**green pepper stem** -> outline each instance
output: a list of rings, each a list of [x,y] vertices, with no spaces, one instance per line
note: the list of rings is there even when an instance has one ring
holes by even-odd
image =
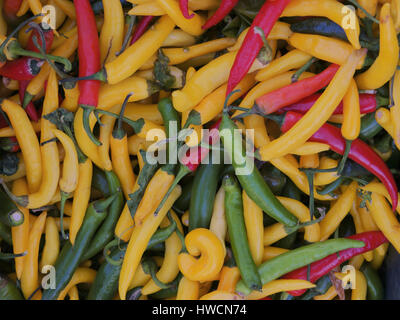
[[[93,133],[90,127],[90,125],[89,118],[92,111],[92,110],[88,108],[84,108],[83,117],[83,123],[84,129],[86,133],[92,142],[97,146],[101,146],[102,144]],[[81,107],[83,107],[82,104]]]
[[[130,98],[133,94],[133,91],[126,96],[126,97],[122,105],[121,109],[117,122],[117,127],[113,133],[113,137],[117,139],[122,139],[126,134],[122,126],[123,118],[124,113],[128,102]]]
[[[102,70],[94,74],[88,76],[80,77],[71,77],[62,79],[59,81],[61,84],[69,82],[76,82],[84,80],[96,80],[107,83],[107,77],[106,70],[103,68]]]
[[[10,253],[4,253],[0,252],[0,260],[9,260],[13,259],[27,255],[28,252],[26,250],[25,252],[16,254]]]
[[[103,255],[107,262],[108,263],[114,266],[118,266],[122,264],[123,260],[124,259],[117,260],[119,261],[114,260],[109,256],[109,252],[111,249],[111,248],[119,246],[119,239],[115,239],[111,241],[104,247],[103,251]]]
[[[128,31],[127,29],[127,31],[120,51],[119,51],[114,55],[118,56],[122,54],[126,49],[127,47],[132,34],[134,25],[136,20],[136,16],[132,15],[127,15],[127,19],[129,19]]]
[[[378,24],[380,23],[380,21],[374,17],[364,8],[355,0],[347,0],[363,12],[366,16],[369,19],[374,22]]]
[[[162,289],[167,289],[171,287],[173,283],[169,284],[163,283],[163,282],[159,280],[156,274],[158,269],[156,264],[154,260],[151,258],[144,258],[144,260],[142,262],[142,267],[144,272],[151,275],[152,279],[156,285]]]
[[[66,240],[69,238],[66,236],[63,224],[64,213],[65,203],[69,196],[69,194],[61,190],[60,195],[61,193],[60,210],[60,226],[62,238]]]
[[[340,176],[343,170],[349,155],[351,148],[352,140],[347,140],[346,138],[346,144],[344,153],[342,158],[338,166],[338,169],[337,174]]]
[[[309,61],[298,70],[295,73],[292,77],[291,80],[292,83],[297,82],[302,74],[309,69],[314,62],[318,60],[314,57],[312,57]]]
[[[97,213],[98,212],[104,212],[111,204],[116,198],[118,195],[118,191],[107,198],[102,200],[97,200],[93,205],[93,206]]]

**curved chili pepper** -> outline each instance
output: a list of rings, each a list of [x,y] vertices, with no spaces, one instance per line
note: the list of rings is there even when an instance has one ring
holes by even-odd
[[[318,91],[330,83],[340,66],[332,64],[322,72],[315,76],[298,81],[284,87],[268,93],[256,99],[256,104],[263,109],[263,111],[267,114],[273,113],[281,108],[296,102]]]
[[[362,166],[380,179],[387,189],[391,197],[393,210],[397,207],[398,201],[398,189],[395,181],[393,175],[385,163],[377,153],[366,143],[359,139],[356,139],[352,142],[348,157]],[[328,144],[334,152],[344,155],[346,147],[346,140],[342,137],[340,129],[332,125],[325,123],[319,130],[315,132],[309,140],[316,142],[320,142]],[[301,119],[303,115],[293,112],[289,112],[285,115],[283,124],[281,127],[282,132],[286,132],[295,125],[295,123]]]
[[[286,6],[289,4],[290,0],[277,0],[275,1],[267,0],[261,8],[259,12],[253,21],[240,49],[236,56],[234,63],[232,67],[228,82],[227,95],[231,92],[247,73],[263,45],[262,38],[255,32],[255,27],[258,27],[262,29],[266,37],[267,37]]]
[[[137,41],[145,32],[148,28],[150,24],[154,17],[155,16],[144,16],[140,21],[136,27],[133,34],[131,39],[130,44],[131,45]]]
[[[194,17],[195,15],[193,12],[190,16],[189,11],[188,4],[188,0],[179,0],[179,4],[181,11],[183,15],[186,19],[190,19]]]
[[[21,6],[23,0],[5,0],[3,4],[3,12],[7,19],[12,20],[17,19],[17,13],[19,10]]]
[[[13,61],[8,61],[0,70],[0,74],[1,76],[16,80],[31,80],[39,73],[40,69],[44,62],[34,58],[27,57],[23,57]]]
[[[25,110],[31,120],[37,122],[40,118],[36,109],[36,108],[31,100],[25,108]],[[20,81],[19,82],[19,91],[20,101],[23,101],[25,95],[26,89],[29,83],[29,80],[22,80]]]
[[[208,29],[214,26],[224,19],[234,7],[235,7],[239,0],[223,0],[219,6],[217,10],[206,22],[203,26],[202,28],[204,29]]]
[[[365,246],[360,248],[352,248],[339,251],[338,254],[332,254],[323,259],[317,261],[310,264],[310,271],[307,266],[300,268],[284,275],[282,278],[287,279],[308,279],[307,273],[309,272],[309,281],[314,283],[333,269],[353,257],[364,253],[374,249],[387,242],[388,241],[381,231],[372,231],[357,234],[347,237],[347,239],[359,240],[365,243]],[[296,297],[303,294],[306,290],[301,290],[297,291],[292,291],[288,293]]]
[[[316,93],[288,106],[282,108],[276,111],[277,114],[281,114],[290,111],[292,111],[304,114],[311,108],[321,95],[320,93]],[[360,114],[366,114],[374,112],[378,106],[383,105],[385,99],[375,94],[363,93],[359,94],[360,104]],[[343,102],[341,102],[336,109],[333,114],[343,114]]]

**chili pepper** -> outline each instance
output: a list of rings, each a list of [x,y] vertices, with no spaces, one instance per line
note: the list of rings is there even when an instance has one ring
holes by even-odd
[[[344,65],[340,67],[336,74],[324,92],[311,109],[306,113],[298,124],[289,131],[267,145],[260,149],[260,154],[263,162],[286,154],[292,149],[302,143],[306,142],[329,118],[345,94],[349,84],[354,75],[356,64],[366,55],[366,50],[355,50]]]
[[[224,188],[221,186],[216,195],[215,200],[213,206],[213,210],[209,230],[213,232],[220,240],[223,246],[225,252],[224,256],[226,255],[226,251],[225,240],[227,232],[227,227],[225,215],[225,204],[224,206],[225,193]]]
[[[24,215],[24,222],[19,226],[11,228],[12,241],[13,249],[14,254],[18,254],[26,251],[28,247],[29,243],[29,212],[27,209],[19,207],[20,212]],[[12,187],[12,192],[17,195],[21,195],[28,192],[28,186],[26,182],[25,178],[21,178],[14,181]],[[19,257],[15,259],[15,270],[17,279],[20,279],[22,274],[25,257]]]
[[[355,247],[346,249],[342,249],[336,254],[327,255],[326,257],[314,262],[310,264],[309,281],[314,282],[330,272],[333,269],[353,257],[364,253],[374,249],[387,242],[388,241],[381,231],[372,231],[353,235],[346,238],[361,241],[366,245],[363,247]],[[284,275],[283,278],[288,279],[307,279],[307,266],[295,270]],[[304,291],[290,291],[290,295],[298,296],[304,293]],[[331,239],[326,241],[332,241]]]
[[[192,179],[187,183],[185,183],[182,187],[182,194],[177,200],[174,204],[174,210],[178,212],[185,212],[189,208],[192,191],[194,180]]]
[[[134,32],[130,41],[130,45],[134,44],[146,31],[149,27],[149,26],[152,21],[154,17],[155,16],[143,16],[140,21],[136,27]]]
[[[229,13],[236,5],[238,1],[239,0],[224,0],[223,2],[222,0],[217,10],[206,22],[202,27],[204,29],[208,29],[214,26],[224,19]]]
[[[185,238],[185,246],[188,252],[189,253],[181,253],[178,257],[178,261],[179,269],[185,277],[193,281],[212,281],[219,274],[224,262],[224,257],[223,255],[224,251],[221,243],[215,234],[207,229],[201,228],[197,228],[188,233]],[[198,259],[192,256],[199,255],[200,252],[200,256]]]
[[[109,192],[105,195],[117,194],[116,198],[110,206],[108,210],[108,214],[104,221],[94,235],[93,238],[85,251],[81,260],[84,261],[88,260],[94,256],[98,253],[104,248],[106,244],[110,242],[113,237],[115,228],[123,206],[123,195],[120,183],[115,173],[111,171],[106,171],[105,173],[109,189]]]
[[[179,283],[177,293],[176,300],[198,300],[199,296],[199,289],[200,285],[198,281],[192,281],[185,277],[182,277]]]
[[[392,89],[393,106],[390,109],[391,117],[393,125],[393,138],[396,146],[399,148],[400,144],[400,127],[398,123],[400,115],[400,98],[398,92],[400,85],[400,71],[398,70],[397,70],[394,75],[391,83]]]
[[[328,275],[325,275],[317,281],[316,282],[316,287],[309,289],[305,294],[300,297],[300,300],[311,300],[315,297],[319,295],[322,295],[326,293],[332,285],[332,283]]]
[[[20,211],[12,200],[8,196],[4,191],[0,189],[0,201],[2,204],[0,212],[0,220],[1,222],[9,227],[15,227],[20,225],[24,223],[24,214]]]
[[[182,15],[187,19],[190,19],[194,17],[195,15],[194,13],[190,14],[189,15],[188,0],[179,0],[179,6],[181,10]]]
[[[178,133],[180,130],[180,119],[178,113],[174,108],[172,102],[170,98],[164,98],[159,101],[157,106],[158,110],[162,116],[166,134],[167,139],[173,137],[173,132],[171,128],[172,128],[174,124]]]
[[[380,50],[378,56],[368,70],[356,76],[355,80],[359,89],[376,89],[382,86],[391,79],[397,68],[399,52],[399,46],[397,38],[397,34],[390,11],[391,5],[388,3],[383,5],[380,14]]]
[[[392,200],[393,208],[397,208],[398,198],[398,194],[397,187],[392,174],[381,158],[365,143],[359,139],[355,139],[352,143],[348,156],[351,159],[365,168],[380,179],[384,184],[389,192]],[[345,149],[345,142],[340,132],[340,129],[332,125],[326,123],[310,137],[311,141],[321,142],[329,144],[332,150],[340,154],[343,154]],[[303,115],[292,112],[288,112],[285,117],[285,124],[281,128],[282,132],[287,132]]]
[[[257,81],[264,81],[273,77],[289,71],[293,69],[296,69],[301,67],[308,61],[312,58],[312,56],[300,50],[295,49],[290,51],[286,54],[280,57],[275,59],[269,63],[266,67],[258,71],[256,78]]]
[[[152,214],[145,218],[142,224],[136,225],[131,235],[121,270],[119,281],[119,295],[123,301],[126,297],[126,292],[132,280],[148,242],[163,219],[166,216],[167,212],[175,201],[181,195],[181,189],[178,185],[170,195],[160,211],[156,216]]]
[[[38,260],[40,239],[45,226],[47,214],[45,210],[36,220],[33,225],[29,233],[29,243],[27,251],[28,253],[25,258],[23,270],[21,278],[21,287],[24,297],[27,298],[33,294],[39,283],[38,274],[39,274],[38,265]],[[40,292],[36,294],[40,296]]]
[[[7,19],[13,20],[17,18],[17,13],[19,10],[21,6],[23,0],[5,0],[3,6],[3,11]]]
[[[72,277],[70,281],[66,286],[64,290],[60,292],[59,296],[56,300],[63,300],[67,294],[69,294],[70,290],[77,285],[81,283],[92,283],[94,280],[96,276],[96,271],[92,269],[83,267],[79,267],[81,268],[77,268]]]
[[[39,188],[42,177],[42,165],[39,142],[31,123],[29,120],[27,115],[21,106],[6,99],[2,103],[2,109],[7,115],[15,131],[15,134],[20,146],[26,169],[26,175],[30,191],[34,191]]]
[[[366,114],[374,112],[380,105],[388,102],[383,98],[374,94],[362,93],[359,95],[360,107],[360,114]],[[278,114],[285,113],[283,112],[293,111],[304,114],[309,110],[310,110],[315,103],[319,98],[322,94],[317,93],[309,96],[299,101],[281,109],[276,112]],[[340,103],[335,110],[333,114],[343,114],[343,102]]]
[[[167,299],[172,297],[176,297],[178,289],[179,283],[182,277],[183,277],[182,274],[179,274],[175,280],[171,283],[169,288],[165,289],[163,289],[149,296],[150,299],[156,299],[154,300],[163,299]]]
[[[164,283],[168,285],[171,282],[175,279],[179,272],[178,262],[178,258],[179,254],[182,250],[182,244],[181,239],[178,235],[178,231],[182,234],[183,231],[182,226],[178,218],[174,212],[169,212],[168,219],[164,217],[164,221],[161,223],[160,227],[166,227],[173,224],[175,225],[175,232],[171,234],[169,238],[165,240],[165,250],[163,263],[158,271],[155,276],[158,280],[153,279],[148,282],[142,289],[142,295],[148,295],[163,289],[158,282]]]
[[[284,8],[291,2],[287,0],[279,0],[277,1],[266,1],[251,24],[250,29],[246,36],[233,64],[228,81],[227,91],[227,95],[232,92],[235,87],[249,70],[256,57],[263,45],[263,42],[260,36],[255,32],[255,27],[258,27],[262,29],[267,38],[273,26],[283,12]]]
[[[199,228],[209,228],[211,220],[215,196],[216,196],[217,188],[221,170],[221,165],[217,164],[213,164],[212,160],[207,164],[201,164],[195,175],[192,190],[192,195],[189,208],[189,230],[193,230]],[[206,183],[207,188],[204,188]]]
[[[362,265],[361,270],[365,277],[367,281],[368,288],[368,292],[367,296],[368,300],[383,300],[384,296],[384,290],[382,282],[379,275],[376,270],[372,268],[371,264],[367,263],[366,263]]]
[[[100,52],[100,62],[105,63],[110,62],[116,58],[116,53],[119,52],[122,46],[124,34],[124,14],[121,2],[118,0],[111,1],[103,1],[104,13],[104,23],[101,31],[99,40]]]
[[[339,66],[333,64],[316,76],[298,81],[280,89],[271,92],[256,99],[256,104],[261,107],[266,114],[272,113],[282,108],[298,101],[318,91],[330,83],[330,82],[335,75],[339,68]]]
[[[73,246],[68,242],[66,242],[61,251],[54,266],[56,270],[56,289],[46,289],[43,291],[42,300],[52,300],[57,299],[60,294],[70,281],[81,260],[81,258],[88,246],[96,230],[105,218],[108,212],[108,208],[115,199],[118,194],[115,194],[104,200],[98,200],[90,204],[86,212],[84,220],[80,229],[77,235]]]
[[[26,112],[31,120],[36,122],[39,120],[39,116],[35,107],[32,101],[25,107]],[[19,91],[20,101],[23,101],[24,99],[25,94],[29,81],[25,80],[21,80],[23,81],[19,81]]]
[[[235,179],[231,176],[225,176],[223,180],[223,185],[225,192],[225,212],[229,235],[232,247],[234,257],[240,271],[241,276],[246,285],[253,290],[261,290],[261,281],[257,271],[255,262],[253,258],[250,250],[244,217],[243,202],[239,185]]]
[[[59,253],[60,243],[59,238],[59,234],[57,226],[54,217],[46,217],[45,234],[45,244],[43,248],[42,255],[39,266],[40,270],[47,265],[54,265]]]
[[[272,217],[282,223],[288,226],[295,226],[298,220],[288,211],[281,204],[275,197],[262,177],[257,168],[253,168],[251,172],[246,174],[242,174],[238,175],[239,182],[250,198],[265,212]],[[239,139],[237,134],[234,138],[234,131],[237,127],[227,114],[223,114],[222,120],[220,128],[221,136],[225,150],[231,155],[232,163],[236,171],[239,169],[246,169],[246,167],[251,160],[247,157],[241,145],[242,141]],[[224,137],[226,133],[230,133],[230,137]],[[240,164],[239,159],[245,159],[245,162],[242,161]]]
[[[27,57],[23,57],[16,60],[7,62],[0,70],[0,74],[4,77],[21,81],[24,80],[31,80],[39,73],[40,69],[44,62],[34,58]]]
[[[12,236],[10,228],[4,224],[0,221],[0,236],[2,240],[11,246],[13,245]]]

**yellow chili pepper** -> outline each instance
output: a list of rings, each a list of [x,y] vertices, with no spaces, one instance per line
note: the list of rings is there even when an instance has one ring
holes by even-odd
[[[42,13],[42,5],[40,1],[41,0],[28,0],[29,6],[31,10],[34,15],[38,15],[38,14]]]
[[[367,292],[367,283],[366,279],[364,275],[361,271],[357,270],[355,270],[355,283],[351,283],[352,287],[351,300],[366,300]],[[346,274],[336,272],[335,275],[338,278],[342,280],[345,275]]]
[[[71,89],[63,88],[64,90],[65,97],[62,103],[61,104],[61,108],[67,109],[68,110],[75,113],[79,106],[78,107],[79,93],[80,95],[79,87],[80,86],[76,85]]]
[[[181,112],[192,109],[194,107],[199,103],[208,95],[217,88],[224,84],[228,79],[230,70],[233,64],[237,52],[230,52],[217,58],[198,70],[195,74],[186,84],[183,89],[174,91],[172,95],[173,102],[175,109]],[[261,67],[262,63],[256,60],[249,72],[250,73]]]
[[[262,291],[258,292],[259,291],[253,291],[244,298],[247,300],[258,300],[279,292],[285,292],[295,290],[307,289],[315,287],[316,285],[310,282],[305,280],[289,279],[281,279],[277,280],[273,280],[263,285]]]
[[[217,290],[211,292],[201,296],[199,300],[243,300],[243,296],[242,298],[240,295],[233,293],[226,292]]]
[[[379,88],[389,81],[395,72],[398,64],[399,54],[399,45],[397,39],[397,34],[390,11],[391,6],[388,2],[382,6],[380,17],[380,49],[379,54],[369,69],[356,77],[356,81],[359,89],[366,90],[370,90]]]
[[[38,264],[38,260],[40,239],[42,234],[45,227],[47,212],[45,211],[40,214],[34,222],[30,231],[28,249],[28,253],[25,257],[24,266],[21,278],[21,287],[24,297],[27,298],[36,290],[39,284],[38,275],[39,275]]]
[[[270,246],[265,246],[264,249],[263,255],[262,262],[264,262],[282,254],[289,251],[288,249],[281,248]]]
[[[360,130],[361,125],[360,114],[360,110],[359,95],[357,85],[355,81],[351,80],[349,87],[343,99],[343,123],[341,127],[341,131],[342,135],[345,139],[350,141],[358,138]]]
[[[163,41],[162,47],[188,47],[194,45],[196,42],[196,37],[189,34],[182,30],[178,29],[174,29],[168,36],[164,42]]]
[[[352,257],[349,261],[349,265],[352,265],[355,269],[359,270],[362,265],[365,259],[364,259],[363,255],[359,255]]]
[[[318,154],[310,154],[308,155],[301,155],[299,164],[301,168],[314,168],[314,169],[319,167],[319,158]]]
[[[321,234],[321,241],[327,240],[332,233],[336,230],[340,223],[345,217],[349,213],[356,196],[357,183],[354,181],[348,186],[344,192],[331,207],[327,213],[324,219],[320,222]]]
[[[181,220],[183,225],[187,227],[189,226],[189,211],[187,211],[182,215]]]
[[[79,292],[76,286],[73,286],[68,292],[69,300],[79,300]]]
[[[134,94],[130,96],[129,101],[130,102],[146,99],[159,90],[152,83],[145,79],[140,77],[132,76],[132,77],[122,80],[116,84],[103,84],[100,89],[99,94],[98,108],[104,110],[108,110],[116,105],[122,104],[125,98],[129,93],[134,92]]]
[[[367,201],[367,206],[374,220],[378,227],[384,234],[397,251],[400,252],[400,224],[397,220],[394,214],[384,196],[380,195],[376,193],[372,193],[371,198],[371,202]]]
[[[143,286],[151,280],[151,275],[145,273],[142,267],[142,264],[139,264],[138,268],[137,268],[134,276],[130,284],[129,289],[130,290],[137,287]],[[157,256],[153,257],[158,267],[160,267],[161,266],[163,262],[163,258],[161,257]]]
[[[6,113],[14,129],[17,140],[19,144],[24,161],[26,172],[26,176],[30,192],[34,192],[39,189],[42,178],[42,158],[38,139],[31,123],[24,109],[19,105],[14,103],[9,100],[5,99],[1,105],[2,110]]]
[[[24,216],[24,222],[20,225],[16,227],[11,227],[13,250],[14,254],[19,254],[24,252],[28,250],[29,244],[29,218],[30,214],[28,209],[18,206],[18,208]],[[21,178],[14,181],[12,187],[12,192],[17,196],[29,193],[28,192],[28,187],[25,178]],[[24,268],[24,263],[26,256],[25,256],[15,258],[15,270],[17,278],[20,279]]]
[[[186,19],[183,15],[178,2],[173,0],[157,0],[157,4],[161,7],[174,22],[179,28],[188,33],[195,36],[198,36],[204,33],[205,30],[202,27],[206,20],[202,15],[197,14],[191,10],[189,10],[188,14],[194,16],[190,19]]]
[[[46,80],[48,80],[49,75],[52,69],[50,65],[46,62],[41,68],[39,74],[34,77],[29,83],[26,89],[26,94],[31,96],[35,96],[44,88],[44,84]],[[63,43],[52,52],[52,55],[68,58],[73,55],[76,50],[78,46],[78,38],[77,31],[69,36]]]
[[[45,244],[42,253],[40,264],[40,270],[47,265],[54,265],[55,261],[56,261],[59,254],[60,248],[59,233],[54,217],[47,217],[46,221],[45,232]]]
[[[300,50],[295,49],[290,51],[284,55],[279,58],[275,59],[264,68],[259,70],[255,78],[258,81],[264,81],[271,78],[293,69],[297,69],[301,67],[307,63],[312,57],[311,55]]]
[[[124,36],[124,14],[121,2],[118,0],[103,0],[104,16],[104,23],[100,34],[99,41],[101,57],[101,63],[107,63],[113,61],[116,57],[116,53],[121,50]]]
[[[73,2],[65,0],[54,0],[57,5],[62,9],[65,14],[73,20],[76,20],[76,16],[75,7],[73,3]]]
[[[57,299],[58,300],[64,300],[65,297],[71,289],[73,287],[81,283],[92,283],[94,280],[96,276],[96,271],[92,269],[88,268],[84,268],[83,267],[76,269],[76,270],[70,281],[64,289],[59,295]]]
[[[338,172],[319,172],[315,174],[314,179],[314,185],[319,186],[330,184],[338,178],[337,173]],[[320,160],[320,164],[319,169],[329,169],[336,168],[338,165],[338,161],[329,157],[323,156]]]
[[[128,103],[124,114],[125,117],[135,121],[141,118],[151,121],[156,124],[158,125],[162,125],[163,124],[163,120],[158,108],[157,104],[152,104],[132,103]]]
[[[107,171],[111,171],[113,167],[112,166],[112,162],[110,158],[110,141],[112,133],[116,119],[113,117],[105,115],[101,119],[102,125],[100,128],[99,142],[100,141],[102,145],[98,147],[98,151],[100,159],[101,159],[103,168]]]
[[[243,211],[247,234],[250,251],[255,264],[257,265],[261,264],[264,248],[263,240],[264,240],[263,212],[261,208],[259,208],[255,202],[249,198],[244,189],[242,193],[243,203]]]
[[[375,250],[374,251],[374,257],[371,263],[371,266],[376,270],[380,269],[380,268],[382,265],[386,256],[387,251],[389,247],[389,245],[390,244],[387,243],[383,244]],[[382,250],[376,250],[380,248]],[[383,252],[380,252],[381,251]]]
[[[199,296],[199,289],[200,285],[198,281],[193,281],[183,276],[179,283],[178,288],[176,299],[177,300],[198,300]]]
[[[364,228],[360,214],[357,207],[357,201],[354,201],[350,210],[350,212],[351,216],[352,216],[356,231],[357,234],[365,231]],[[364,253],[363,256],[364,257],[366,261],[372,261],[373,257],[373,251],[371,251]]]
[[[288,40],[288,43],[295,48],[311,55],[312,56],[322,60],[341,65],[345,64],[348,58],[353,50],[353,46],[346,42],[342,40],[330,37],[323,36],[319,35],[305,34],[299,33],[293,33]],[[361,68],[364,62],[364,59],[361,59],[357,65],[357,69]]]
[[[3,78],[3,83],[4,87],[8,89],[8,90],[15,91],[19,89],[19,82],[20,81],[11,79],[5,78]]]
[[[224,203],[225,195],[224,187],[220,187],[215,197],[213,209],[212,216],[209,229],[219,238],[222,244],[224,251],[224,257],[226,253],[225,240],[227,232],[227,226],[225,216],[225,207]]]
[[[303,145],[292,151],[292,154],[302,156],[309,156],[330,150],[330,146],[326,144],[322,143],[314,142],[307,142],[303,144]]]
[[[243,108],[251,108],[254,104],[255,100],[263,95],[283,87],[288,85],[292,82],[292,78],[296,71],[289,71],[276,76],[272,78],[266,80],[259,83],[250,90],[246,95],[242,101],[239,106]],[[314,76],[314,73],[305,72],[300,76],[300,80]],[[244,112],[237,110],[233,116],[236,116]]]
[[[366,50],[363,49],[359,50],[355,50],[349,57],[346,63],[340,67],[336,74],[319,99],[315,103],[311,109],[287,132],[277,139],[260,149],[260,154],[263,161],[268,161],[277,157],[283,156],[307,141],[330,117],[344,96],[353,77],[357,65],[365,56]]]
[[[174,179],[174,175],[172,171],[170,171],[170,166],[165,166],[158,169],[146,188],[144,195],[140,202],[134,217],[135,225],[141,225],[144,219],[149,215],[155,212],[155,211],[170,187]]]
[[[178,48],[168,48],[162,49],[162,53],[169,59],[169,65],[176,65],[187,61],[196,57],[202,56],[206,54],[220,51],[232,46],[236,41],[232,38],[221,38],[186,47]],[[155,62],[157,58],[157,55],[154,55],[140,67],[140,70],[145,70],[153,68]]]
[[[379,194],[383,196],[391,203],[391,199],[389,194],[385,186],[381,183],[375,180],[364,186],[360,186],[360,190],[361,189],[365,191],[374,192]],[[400,205],[398,205],[396,209],[397,212],[400,213]]]
[[[92,161],[87,157],[83,163],[79,163],[79,178],[77,186],[74,193],[72,207],[71,222],[69,236],[72,245],[74,243],[75,239],[78,232],[82,223],[88,204],[90,198],[92,177],[93,171],[93,166]]]
[[[394,137],[394,126],[395,122],[393,120],[392,122],[391,113],[392,112],[387,109],[382,107],[377,110],[375,114],[375,119],[381,127],[383,127],[388,134],[393,137]]]
[[[364,8],[367,12],[373,16],[375,16],[377,9],[378,0],[360,0],[358,1],[360,5],[360,6]],[[357,15],[361,18],[365,18],[366,16],[364,12],[362,10],[358,9],[357,10]]]
[[[119,293],[121,300],[125,300],[127,290],[137,269],[148,242],[176,200],[181,194],[182,191],[179,185],[174,188],[167,200],[157,215],[150,215],[146,217],[141,225],[136,225],[133,230],[123,262],[119,279]]]
[[[400,96],[399,92],[400,88],[400,71],[398,70],[397,70],[394,75],[391,85],[392,87],[393,105],[390,109],[391,118],[393,126],[393,132],[392,136],[397,147],[400,151]]]
[[[331,286],[327,291],[327,292],[321,295],[318,295],[313,298],[315,300],[332,300],[337,296],[337,292],[334,286]]]
[[[148,141],[144,138],[140,137],[137,135],[133,135],[128,138],[128,150],[130,155],[137,155],[140,145],[143,145],[143,149],[146,150],[150,145],[154,143],[153,141]]]
[[[181,253],[178,257],[178,264],[180,270],[184,276],[193,281],[212,281],[219,274],[224,262],[224,251],[220,240],[215,234],[207,229],[201,228],[197,228],[188,233],[185,238],[185,245],[188,253]],[[199,258],[195,258],[195,256],[200,256]]]
[[[225,266],[221,269],[220,278],[218,284],[217,290],[225,292],[234,293],[237,282],[240,280],[240,272],[238,267],[234,266],[234,267]]]
[[[10,127],[5,127],[0,129],[0,138],[7,137],[15,137],[16,135],[14,128]],[[31,124],[33,128],[36,133],[40,132],[41,128],[41,126],[40,122],[31,121]]]
[[[28,0],[23,0],[19,9],[17,13],[16,14],[17,17],[20,17],[26,14],[28,11],[30,9]]]
[[[394,22],[396,30],[396,32],[399,32],[400,28],[400,1],[398,0],[392,0],[391,3],[391,12]]]
[[[358,20],[354,12],[347,8],[340,2],[333,0],[293,0],[286,7],[281,16],[283,17],[298,16],[319,16],[325,17],[342,26],[345,26],[344,30],[350,43],[351,43],[356,50],[361,48],[359,41],[360,28]]]
[[[178,261],[178,257],[180,252],[182,248],[182,244],[180,238],[175,231],[165,242],[165,246],[164,259],[162,264],[156,275],[161,282],[168,283],[175,279],[179,272]],[[153,280],[150,280],[142,289],[142,295],[148,295],[154,293],[162,289],[157,286]],[[171,214],[177,225],[178,230],[183,234],[183,229],[180,221],[176,214],[171,210]],[[160,226],[164,228],[168,226],[170,222],[168,218],[164,218],[164,219]]]
[[[174,28],[175,24],[167,15],[163,16],[132,45],[127,48],[119,57],[104,66],[108,85],[109,84],[116,84],[128,78],[140,68],[161,46],[163,42]],[[130,92],[133,91],[131,88]]]

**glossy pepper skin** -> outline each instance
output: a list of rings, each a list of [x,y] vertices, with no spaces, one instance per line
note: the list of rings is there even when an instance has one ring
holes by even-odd
[[[359,240],[365,243],[365,247],[345,249],[336,254],[332,254],[321,260],[311,263],[310,268],[310,281],[315,282],[328,273],[334,268],[344,262],[357,255],[367,252],[376,248],[388,241],[381,231],[372,231],[353,235],[348,237],[348,239]],[[307,266],[301,268],[288,273],[283,276],[284,279],[307,279]],[[292,291],[288,293],[294,296],[298,296],[304,293],[306,291],[302,290],[300,291]]]
[[[277,0],[275,1],[267,0],[261,8],[254,20],[250,28],[236,57],[229,77],[227,89],[227,95],[231,92],[247,73],[263,45],[262,37],[255,32],[255,27],[258,27],[262,29],[267,37],[286,6],[289,4],[290,0]]]
[[[397,207],[398,201],[398,189],[392,173],[379,155],[366,143],[359,139],[355,139],[352,143],[349,154],[349,158],[365,168],[380,179],[387,189],[391,197],[393,210]],[[344,138],[342,137],[340,129],[332,125],[325,123],[322,127],[311,136],[310,141],[328,143],[333,151],[343,155],[346,143]],[[303,115],[293,112],[289,112],[285,115],[285,119],[281,128],[282,132],[286,132],[295,125],[295,123],[301,119]]]
[[[239,0],[222,0],[217,10],[206,22],[202,27],[204,29],[208,29],[214,26],[224,19],[234,7],[235,7]]]

